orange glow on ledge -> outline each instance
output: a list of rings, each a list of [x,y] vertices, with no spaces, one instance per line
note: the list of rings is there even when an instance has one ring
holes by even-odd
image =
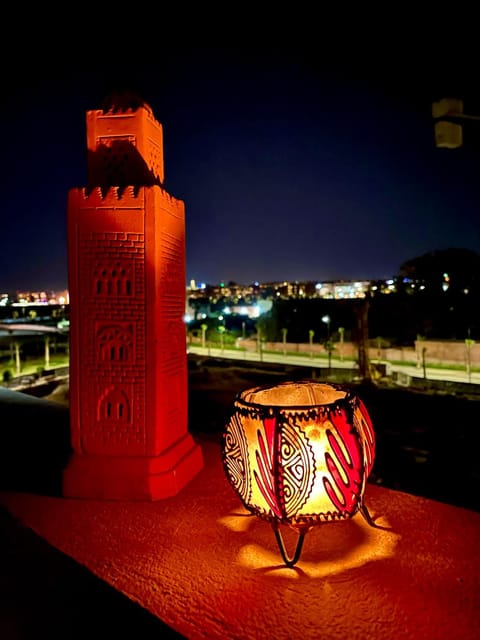
[[[239,508],[235,513],[224,517],[219,520],[220,523],[228,529],[235,532],[244,532],[248,531],[251,522],[252,514],[247,510],[243,508]]]
[[[309,545],[310,556],[315,555],[319,560],[314,562],[306,559],[300,559],[296,566],[291,568],[284,566],[279,558],[278,551],[272,538],[271,549],[256,543],[248,543],[241,547],[237,557],[240,564],[253,570],[262,570],[267,575],[297,579],[303,574],[311,578],[326,578],[359,567],[373,561],[383,560],[393,556],[400,536],[389,530],[389,524],[385,516],[376,520],[377,527],[371,527],[358,513],[349,524],[349,521],[317,526],[307,537],[305,545]],[[240,512],[236,509],[234,513],[220,519],[220,523],[231,531],[245,534],[256,520],[253,516],[248,518],[249,511]],[[342,536],[337,536],[338,528],[332,536],[332,527],[343,527]],[[337,537],[342,538],[334,548],[329,542]],[[355,524],[356,532],[352,534],[351,523]],[[322,534],[328,543],[322,546]],[[270,529],[268,523],[263,523],[269,533]],[[353,538],[357,541],[352,544]]]

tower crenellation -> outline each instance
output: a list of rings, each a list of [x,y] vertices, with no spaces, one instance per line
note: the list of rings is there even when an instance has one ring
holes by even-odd
[[[104,188],[97,186],[92,188],[82,187],[70,190],[70,193],[76,193],[75,197],[81,198],[86,205],[102,207],[118,205],[120,203],[125,206],[131,205],[136,206],[145,196],[145,188],[140,186],[129,185],[125,187],[111,186]],[[183,202],[170,194],[162,186],[155,186],[154,190],[159,192],[161,198],[166,201],[173,207]]]

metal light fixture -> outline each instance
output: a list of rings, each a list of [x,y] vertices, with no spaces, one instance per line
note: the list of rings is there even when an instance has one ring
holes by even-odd
[[[364,503],[364,494],[367,480],[373,465],[375,453],[375,437],[370,417],[362,400],[345,386],[317,381],[303,380],[253,388],[240,392],[235,398],[233,411],[224,431],[222,439],[223,464],[228,480],[248,511],[271,523],[283,561],[291,568],[299,559],[306,533],[319,524],[346,519],[360,512],[370,525],[374,523]],[[287,525],[298,533],[296,548],[291,558],[287,553],[280,529],[280,525]]]

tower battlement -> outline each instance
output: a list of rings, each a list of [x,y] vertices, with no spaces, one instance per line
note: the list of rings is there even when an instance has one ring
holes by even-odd
[[[135,106],[129,106],[124,108],[120,107],[112,107],[105,110],[103,109],[97,109],[88,111],[88,113],[93,115],[90,117],[101,118],[112,116],[133,116],[140,110],[142,110],[149,121],[157,127],[162,127],[161,123],[155,118],[153,111],[149,105],[142,101],[141,103]]]
[[[143,206],[143,201],[146,196],[146,191],[151,190],[158,192],[162,199],[167,202],[170,206],[175,207],[183,202],[170,194],[164,189],[158,185],[150,187],[138,187],[130,185],[126,187],[111,186],[107,188],[97,187],[90,189],[83,187],[71,189],[69,193],[69,199],[76,198],[79,206],[86,206],[107,208],[112,207],[116,208],[123,207],[134,207]]]
[[[100,110],[103,114],[112,113],[119,113],[134,112],[140,108],[144,108],[151,116],[153,120],[155,120],[152,109],[137,92],[129,90],[125,90],[123,91],[115,91],[109,94],[105,99]]]
[[[124,186],[131,184],[142,186],[162,185],[164,181],[163,134],[162,125],[154,117],[151,108],[139,98],[123,95],[111,99],[104,109],[88,111],[86,115],[88,160],[88,187],[100,186],[105,187],[113,185]]]

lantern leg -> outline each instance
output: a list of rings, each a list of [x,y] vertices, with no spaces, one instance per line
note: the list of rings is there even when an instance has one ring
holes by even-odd
[[[296,564],[299,559],[303,545],[304,539],[307,531],[300,531],[297,541],[295,551],[292,557],[288,556],[278,524],[276,523],[272,523],[272,526],[282,558],[288,567],[292,567]]]
[[[365,504],[362,504],[360,508],[360,512],[368,524],[373,527],[377,527],[369,512]]]

